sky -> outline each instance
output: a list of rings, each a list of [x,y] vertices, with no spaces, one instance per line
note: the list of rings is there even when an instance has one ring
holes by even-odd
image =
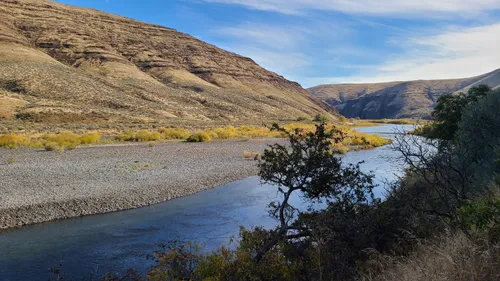
[[[96,9],[176,29],[224,49],[251,58],[260,65],[306,87],[322,84],[341,83],[366,83],[428,79],[445,79],[470,77],[486,73],[500,68],[500,0],[192,0],[57,0],[63,3]]]

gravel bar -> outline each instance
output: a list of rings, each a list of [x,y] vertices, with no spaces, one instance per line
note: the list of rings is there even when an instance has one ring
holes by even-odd
[[[0,148],[0,229],[4,229],[48,221],[116,211],[141,207],[188,195],[257,174],[256,160],[243,158],[243,151],[261,152],[270,144],[278,142],[285,143],[285,139],[253,139],[241,140],[216,141],[208,143],[196,143],[174,142],[158,143],[151,146],[147,144],[114,145],[89,147],[82,147],[62,153],[30,149],[9,150]]]

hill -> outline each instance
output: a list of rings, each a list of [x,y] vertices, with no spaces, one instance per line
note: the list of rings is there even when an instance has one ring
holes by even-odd
[[[500,69],[476,77],[461,79],[437,80],[424,80],[396,82],[372,84],[353,84],[321,85],[308,89],[310,93],[319,98],[338,110],[341,114],[347,117],[356,117],[367,119],[400,118],[429,118],[436,101],[440,96],[451,94],[457,92],[465,92],[471,87],[483,84],[496,88],[500,86]]]
[[[19,120],[48,124],[93,125],[160,123],[170,124],[221,123],[243,122],[248,123],[276,120],[294,120],[300,117],[311,117],[317,114],[327,114],[328,107],[312,96],[299,85],[261,67],[250,59],[221,49],[175,30],[89,9],[74,7],[46,0],[0,0],[0,122],[12,124]]]

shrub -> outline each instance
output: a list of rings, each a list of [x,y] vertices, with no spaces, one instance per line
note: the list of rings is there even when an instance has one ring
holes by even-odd
[[[48,142],[44,144],[44,147],[46,151],[55,151],[64,152],[64,147],[59,145],[58,143],[54,142]]]
[[[119,141],[134,141],[135,139],[135,135],[133,131],[129,130],[124,132],[123,132],[114,137],[116,138],[115,139]]]
[[[200,133],[193,134],[187,138],[186,142],[209,142],[212,140],[211,136],[204,132],[198,132]]]
[[[162,134],[163,138],[168,140],[171,139],[184,139],[188,138],[191,134],[191,132],[189,130],[181,128],[162,128],[158,131]]]
[[[277,132],[271,131],[269,128],[265,127],[246,126],[242,126],[237,128],[237,133],[239,137],[277,137],[282,136]]]
[[[57,134],[48,134],[41,137],[42,141],[44,145],[48,143],[54,143],[58,145],[60,147],[64,149],[64,147],[75,146],[80,144],[80,136],[74,133],[65,131],[66,132],[61,132]]]
[[[135,141],[141,142],[152,141],[157,141],[161,139],[160,133],[156,132],[150,132],[146,130],[142,130],[138,132],[135,137]]]
[[[161,140],[161,136],[159,132],[151,132],[146,130],[142,130],[138,132],[134,132],[130,130],[128,130],[116,136],[115,139],[119,141],[126,141],[139,142],[156,141]]]
[[[320,114],[317,114],[314,119],[315,122],[326,123],[329,121],[328,117],[325,116]]]
[[[227,139],[234,138],[238,137],[237,129],[232,126],[225,126],[227,127],[220,128],[210,129],[203,131],[205,133],[211,137],[211,138],[222,139]]]
[[[19,146],[24,145],[28,142],[27,138],[23,136],[10,133],[11,134],[8,134],[0,135],[0,147],[4,147],[12,149],[17,149]]]
[[[80,137],[80,143],[83,144],[88,144],[97,143],[101,138],[100,134],[97,132],[93,132],[86,134]]]

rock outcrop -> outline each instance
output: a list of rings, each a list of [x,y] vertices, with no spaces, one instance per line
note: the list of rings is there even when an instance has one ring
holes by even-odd
[[[367,119],[400,118],[429,118],[433,108],[437,100],[440,96],[451,94],[457,92],[466,92],[471,87],[483,84],[496,88],[500,86],[500,69],[477,77],[462,79],[436,80],[423,80],[403,82],[396,82],[372,84],[355,84],[321,85],[308,89],[313,95],[319,98],[338,110],[343,116]]]

